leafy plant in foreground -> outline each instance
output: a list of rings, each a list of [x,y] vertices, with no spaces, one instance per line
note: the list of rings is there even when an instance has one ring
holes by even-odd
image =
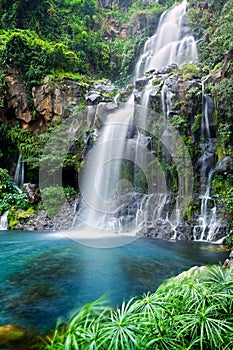
[[[131,299],[128,303],[123,302],[121,307],[114,310],[107,309],[98,301],[88,304],[79,310],[68,325],[62,329],[57,326],[53,336],[45,346],[44,350],[74,350],[79,349],[84,350],[119,350],[125,349],[182,350],[188,349],[199,350],[221,350],[231,349],[233,345],[232,333],[233,329],[232,320],[233,307],[232,303],[233,291],[233,280],[232,269],[225,270],[218,266],[195,271],[183,277],[173,278],[162,284],[155,293],[144,294],[140,299]]]

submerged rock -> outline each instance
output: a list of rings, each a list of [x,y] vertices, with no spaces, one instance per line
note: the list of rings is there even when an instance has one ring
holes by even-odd
[[[0,345],[4,345],[4,349],[21,350],[32,349],[38,349],[37,344],[37,332],[33,329],[18,325],[13,325],[9,324],[11,325],[6,325],[0,326]]]

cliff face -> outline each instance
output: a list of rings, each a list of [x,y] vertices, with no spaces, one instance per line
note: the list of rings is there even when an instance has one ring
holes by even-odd
[[[6,107],[2,118],[13,123],[17,120],[20,121],[21,125],[24,130],[29,130],[35,133],[39,133],[46,129],[55,115],[61,118],[70,116],[75,107],[78,106],[86,91],[86,86],[70,80],[57,81],[53,83],[49,82],[33,87],[31,93],[27,92],[25,86],[20,79],[20,74],[18,70],[10,68],[7,69],[6,76]]]

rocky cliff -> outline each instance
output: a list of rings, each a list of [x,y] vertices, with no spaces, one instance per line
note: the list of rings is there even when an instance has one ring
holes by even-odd
[[[50,123],[55,116],[59,118],[65,118],[71,115],[75,107],[79,105],[87,90],[86,84],[82,84],[66,79],[51,82],[47,79],[45,79],[43,84],[34,86],[30,92],[26,91],[25,85],[20,78],[20,72],[16,69],[8,68],[6,74],[6,106],[1,119],[10,122],[12,126],[17,120],[20,122],[22,129],[31,131],[34,133],[40,133],[47,129]]]

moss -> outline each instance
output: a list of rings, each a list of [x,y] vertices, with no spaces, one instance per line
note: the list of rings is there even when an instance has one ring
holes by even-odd
[[[184,219],[188,221],[192,221],[192,219],[199,211],[199,206],[198,199],[196,198],[192,198],[192,200],[187,204],[183,210],[183,215]]]
[[[183,64],[180,70],[182,78],[186,80],[191,80],[200,76],[200,72],[198,66],[192,63],[187,62]]]
[[[161,79],[157,78],[158,79],[154,79],[152,83],[154,87],[155,86],[156,86],[160,84],[161,83]]]
[[[29,209],[25,211],[21,210],[17,210],[14,208],[13,208],[9,211],[8,218],[8,228],[11,229],[16,229],[19,222],[26,223],[31,217],[35,212],[34,208],[30,207]]]

